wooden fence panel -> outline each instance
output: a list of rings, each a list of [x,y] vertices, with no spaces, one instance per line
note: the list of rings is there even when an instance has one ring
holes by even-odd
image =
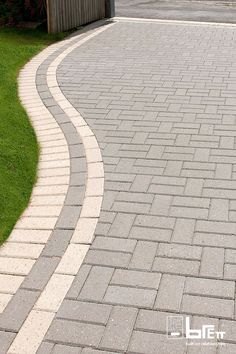
[[[68,30],[100,19],[105,18],[105,14],[106,0],[47,0],[47,7],[48,29],[48,33],[55,33]]]

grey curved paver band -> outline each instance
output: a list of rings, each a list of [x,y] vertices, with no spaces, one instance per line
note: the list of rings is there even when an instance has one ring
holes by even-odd
[[[81,113],[95,133],[102,151],[105,171],[105,192],[101,215],[95,232],[96,236],[83,264],[45,337],[38,354],[67,353],[98,354],[111,353],[160,354],[190,354],[199,352],[199,346],[186,346],[185,339],[168,339],[166,335],[166,320],[172,315],[190,316],[192,327],[199,329],[202,325],[214,325],[216,330],[225,331],[224,346],[213,340],[212,347],[201,345],[201,352],[219,354],[235,352],[236,344],[235,325],[235,230],[235,98],[236,80],[234,60],[236,55],[235,38],[235,27],[178,23],[164,23],[128,20],[117,24],[68,55],[58,69],[58,81],[64,94]]]
[[[34,189],[31,202],[6,244],[0,249],[2,257],[15,240],[15,230],[17,230],[23,245],[28,246],[23,239],[26,230],[27,233],[36,231],[35,226],[29,227],[33,216],[40,230],[40,221],[45,221],[48,199],[51,207],[60,211],[49,238],[45,239],[46,245],[41,245],[41,253],[36,261],[32,262],[32,269],[22,282],[18,289],[0,315],[0,334],[2,350],[9,353],[31,353],[36,352],[43,329],[42,322],[46,319],[49,324],[69,287],[91,242],[97,219],[93,209],[89,209],[85,201],[102,198],[102,189],[99,195],[94,192],[90,181],[96,182],[99,173],[99,181],[103,181],[103,174],[102,163],[96,158],[89,162],[86,152],[90,156],[95,149],[92,132],[79,114],[74,115],[68,110],[68,104],[62,110],[61,105],[67,103],[61,100],[56,101],[52,95],[53,89],[50,89],[50,68],[57,58],[69,48],[80,45],[81,41],[99,31],[100,22],[87,28],[75,37],[50,47],[33,59],[31,63],[23,69],[20,93],[23,100],[25,94],[31,96],[27,82],[33,81],[38,61],[43,63],[37,68],[36,85],[37,91],[46,109],[42,111],[40,99],[37,103],[37,107],[31,113],[31,104],[24,102],[37,132],[38,139],[43,146],[39,170],[39,181]],[[60,295],[56,303],[47,303],[49,290],[51,296],[57,298],[57,291]],[[38,196],[35,192],[41,184],[48,189]],[[49,112],[42,121],[39,113],[39,109],[43,112]],[[63,138],[53,120],[55,120],[66,138]],[[32,329],[28,324],[35,326],[36,332],[32,338]],[[90,210],[92,219],[84,214]],[[44,182],[49,181],[48,185],[41,182],[46,172]],[[99,204],[95,211],[99,214]],[[77,259],[71,267],[76,254]],[[23,224],[27,218],[27,227]],[[80,237],[83,231],[88,232]],[[93,141],[93,147],[88,145]],[[87,229],[84,228],[85,220]],[[46,133],[41,134],[41,130]],[[22,244],[18,244],[19,249]]]

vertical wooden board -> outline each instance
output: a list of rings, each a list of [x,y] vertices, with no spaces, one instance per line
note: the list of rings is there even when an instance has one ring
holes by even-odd
[[[48,31],[51,33],[54,33],[67,30],[101,19],[105,17],[105,0],[47,0]]]

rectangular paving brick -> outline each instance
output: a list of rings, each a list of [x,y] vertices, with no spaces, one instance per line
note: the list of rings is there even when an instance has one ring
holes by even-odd
[[[60,230],[54,229],[56,230],[53,230],[52,234],[44,249],[42,253],[43,256],[56,257],[61,257],[64,253],[68,245],[73,234],[73,230]]]
[[[156,296],[156,292],[155,290],[126,287],[114,286],[109,286],[105,295],[104,300],[107,303],[111,303],[124,305],[128,305],[141,307],[152,308]]]
[[[183,294],[185,278],[184,277],[172,275],[164,274],[162,277],[161,283],[158,291],[155,303],[155,309],[162,310],[166,310],[179,311],[180,309]]]
[[[236,275],[236,265],[234,264],[225,264],[224,267],[224,278],[227,279],[234,280]]]
[[[114,274],[112,278],[111,283],[112,285],[125,286],[141,288],[153,289],[157,289],[159,285],[161,277],[161,275],[156,273],[145,272],[129,270],[125,270],[117,269]]]
[[[224,319],[220,320],[219,329],[220,331],[224,331],[225,332],[225,336],[224,337],[225,341],[230,342],[236,344],[235,333],[236,327],[236,323],[234,319],[234,321],[228,320],[222,320]]]
[[[188,295],[184,295],[182,303],[182,311],[192,314],[202,315],[206,315],[219,318],[234,318],[234,301],[232,300],[217,298],[213,298],[204,296],[204,297]]]
[[[75,277],[71,286],[67,294],[67,298],[74,299],[76,299],[78,296],[88,276],[91,269],[91,266],[86,265],[82,265],[79,270],[79,271]]]
[[[129,233],[130,230],[133,224],[135,217],[136,216],[132,214],[128,214],[118,213],[116,216],[116,217],[110,228],[109,233],[110,236],[121,237],[128,237]]]
[[[114,307],[107,325],[103,336],[99,346],[101,349],[126,351],[128,347],[129,342],[137,315],[137,309],[124,307]]]
[[[223,274],[224,258],[224,249],[220,248],[216,248],[205,247],[203,250],[201,265],[200,270],[200,274],[201,276],[217,278],[222,278]]]
[[[115,351],[109,352],[111,351],[98,350],[91,348],[87,348],[89,347],[85,348],[84,348],[82,352],[82,354],[119,354],[119,353]]]
[[[235,290],[235,286],[234,282],[230,281],[225,281],[212,279],[202,278],[195,278],[191,277],[193,278],[188,278],[186,279],[185,288],[185,293],[193,295],[211,296],[215,297],[224,298],[234,299]]]
[[[194,231],[196,221],[194,220],[177,218],[173,234],[172,241],[178,243],[182,243],[191,244],[192,242]]]
[[[0,354],[6,354],[11,344],[14,339],[15,335],[15,333],[10,332],[0,331],[0,344],[1,342],[0,350]]]
[[[226,221],[229,219],[229,202],[228,200],[220,199],[212,199],[211,202],[209,215],[209,219],[212,220],[214,220],[221,221],[219,220]]]
[[[172,244],[160,243],[158,247],[157,255],[163,257],[167,257],[180,258],[194,260],[199,260],[201,259],[202,249],[201,247],[192,246],[190,245]]]
[[[62,320],[56,319],[58,320],[54,320],[46,335],[46,339],[52,341],[59,343],[79,345],[82,346],[97,346],[100,341],[104,331],[104,327],[102,326],[71,321]]]
[[[156,245],[151,242],[142,241],[138,241],[134,252],[130,262],[129,264],[129,268],[133,269],[142,270],[150,270],[152,266],[156,253],[157,245]]]
[[[72,300],[64,300],[57,314],[57,318],[61,318],[73,320],[83,322],[93,323],[102,325],[106,325],[108,321],[110,314],[111,310],[111,306],[108,305],[91,303]]]
[[[65,274],[75,275],[77,274],[82,263],[86,255],[89,248],[89,245],[77,244],[70,244],[63,255],[57,268],[56,269],[56,273]]]
[[[29,259],[20,258],[0,257],[0,272],[4,274],[21,275],[19,276],[27,275],[30,271],[35,262],[35,260]]]
[[[42,291],[46,285],[51,276],[55,270],[59,262],[59,259],[55,257],[53,258],[44,257],[40,257],[36,262],[33,267],[30,273],[25,279],[22,285],[22,288],[40,290]]]
[[[34,308],[38,310],[42,310],[52,312],[57,312],[72,283],[73,279],[74,279],[73,276],[69,275],[56,274],[54,273],[48,282],[46,286],[37,301],[34,307]]]
[[[139,312],[135,326],[135,329],[143,331],[153,332],[166,333],[167,326],[168,316],[174,316],[177,314],[173,312],[165,312],[154,310],[147,310],[141,309]]]
[[[180,354],[184,354],[186,351],[186,346],[184,340],[175,341],[169,340],[165,334],[150,333],[146,332],[138,331],[134,331],[131,340],[129,347],[129,351],[132,353],[137,353],[141,354],[145,353],[150,354],[156,354],[158,349],[158,354],[176,354],[176,353]]]
[[[148,190],[152,177],[153,176],[143,175],[137,175],[130,189],[131,191],[140,192],[146,192]]]
[[[182,259],[172,258],[157,257],[154,262],[153,266],[153,270],[156,271],[166,273],[178,274],[183,275],[198,275],[200,266],[200,262],[198,261],[186,260]]]
[[[193,243],[197,245],[207,246],[220,247],[224,248],[225,247],[232,248],[236,248],[236,240],[234,236],[234,235],[225,234],[205,233],[196,232],[194,236]]]
[[[114,267],[118,267],[125,268],[128,266],[131,256],[132,255],[128,253],[116,252],[109,251],[95,250],[91,250],[93,249],[89,250],[85,258],[85,262],[86,264],[97,265],[102,265]]]
[[[0,274],[0,293],[2,293],[15,294],[18,289],[23,281],[24,281],[24,277],[23,276],[19,276],[4,274]]]
[[[174,218],[162,217],[146,215],[138,215],[138,216],[135,221],[135,225],[140,226],[147,227],[160,228],[169,229],[173,229],[175,221],[175,219]]]
[[[1,315],[0,320],[0,328],[6,330],[18,332],[21,327],[27,316],[31,310],[37,299],[39,295],[39,293],[35,291],[19,289],[7,307]]]
[[[51,354],[54,346],[54,343],[44,342],[43,341],[39,348],[37,352],[37,354]]]
[[[102,237],[96,237],[91,247],[93,249],[97,249],[115,251],[128,253],[132,253],[133,252],[136,245],[136,241],[134,240],[126,239],[122,238]]]
[[[100,301],[102,300],[104,296],[111,279],[113,273],[113,269],[111,268],[94,266],[91,270],[89,275],[80,293],[78,298],[82,300],[95,301]],[[93,290],[96,289],[96,291]]]
[[[54,313],[32,310],[17,335],[10,348],[9,352],[14,354],[21,353],[35,353],[40,345],[54,317]]]
[[[56,344],[51,354],[81,354],[82,352],[82,348],[67,345],[57,344]]]
[[[205,182],[201,179],[197,179],[189,178],[187,181],[186,187],[185,190],[185,195],[197,197],[202,195],[203,182]]]
[[[171,202],[172,200],[172,196],[158,195],[157,197],[156,195],[151,208],[150,211],[151,214],[163,215],[168,216]]]
[[[135,227],[135,225],[131,230],[130,234],[130,238],[131,238],[139,240],[145,240],[158,242],[161,241],[169,242],[171,238],[172,232],[172,230],[157,228],[136,227]]]

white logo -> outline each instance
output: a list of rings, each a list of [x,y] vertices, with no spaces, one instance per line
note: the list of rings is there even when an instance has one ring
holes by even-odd
[[[216,331],[214,325],[204,325],[199,329],[191,329],[190,326],[190,317],[185,317],[185,322],[183,316],[168,316],[167,319],[167,336],[170,338],[183,338],[184,336],[184,328],[186,336],[185,334],[186,339],[223,339],[225,334],[225,332],[220,331]]]

